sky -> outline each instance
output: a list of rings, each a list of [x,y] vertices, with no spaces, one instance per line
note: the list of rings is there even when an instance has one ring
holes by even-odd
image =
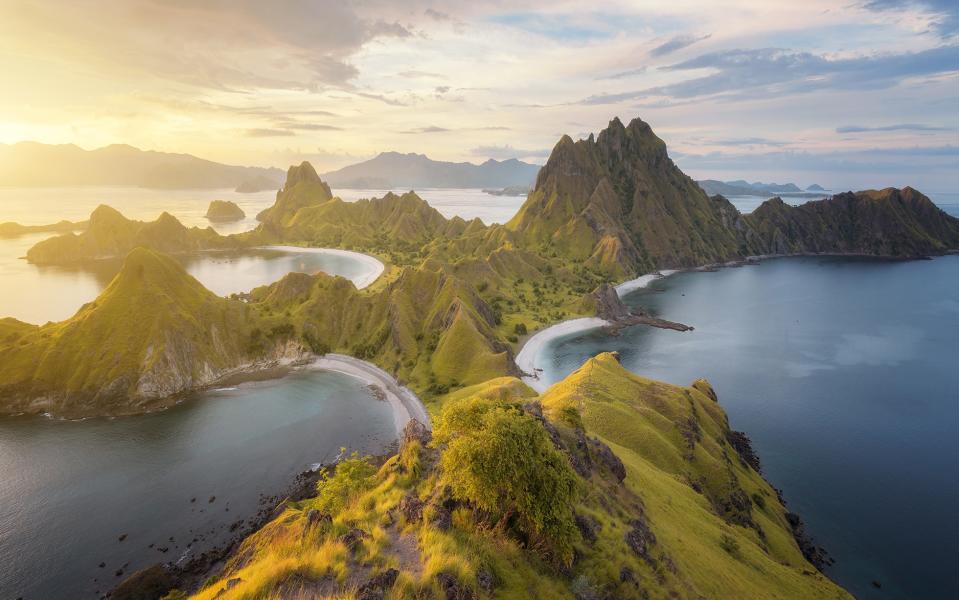
[[[560,0],[469,1],[185,0],[3,0],[0,4],[0,144],[28,140],[93,148],[119,142],[145,149],[188,153],[226,163],[283,167],[308,158],[322,171],[349,164],[388,150],[424,153],[435,159],[478,162],[515,157],[540,164],[563,133],[578,138],[603,129],[612,117],[644,119],[665,140],[676,163],[695,178],[791,181],[843,189],[910,185],[927,191],[953,191],[959,177],[959,0],[698,0],[585,2]]]

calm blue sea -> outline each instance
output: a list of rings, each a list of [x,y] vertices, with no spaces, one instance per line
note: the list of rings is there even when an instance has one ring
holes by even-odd
[[[703,273],[683,273],[658,281],[626,298],[629,304],[644,306],[659,316],[695,326],[689,334],[634,326],[613,338],[598,331],[554,342],[542,362],[551,381],[564,377],[589,357],[607,349],[618,351],[625,366],[636,373],[682,385],[705,375],[714,385],[735,429],[747,431],[762,459],[766,476],[783,491],[791,509],[801,514],[814,537],[838,562],[828,573],[861,599],[959,598],[955,561],[959,554],[959,521],[955,518],[959,492],[959,312],[959,255],[925,261],[901,262],[823,258],[776,259],[758,265]]]

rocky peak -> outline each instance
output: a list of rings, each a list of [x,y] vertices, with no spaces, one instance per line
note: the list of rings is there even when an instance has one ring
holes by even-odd
[[[96,229],[102,226],[106,226],[117,223],[127,223],[128,221],[120,212],[110,206],[101,204],[90,214],[89,225],[91,229]]]
[[[300,165],[293,165],[288,169],[287,178],[283,189],[286,190],[301,182],[305,182],[322,183],[322,181],[311,164],[307,161],[303,161]]]

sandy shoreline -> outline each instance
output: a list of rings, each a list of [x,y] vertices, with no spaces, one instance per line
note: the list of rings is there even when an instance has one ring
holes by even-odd
[[[353,377],[377,388],[384,393],[385,400],[390,403],[398,436],[402,434],[404,428],[410,419],[416,419],[431,429],[430,416],[421,400],[408,388],[399,384],[389,373],[370,363],[346,355],[336,354],[326,354],[309,363],[307,368],[337,372]]]
[[[385,265],[381,261],[374,257],[366,254],[346,250],[329,248],[317,248],[293,246],[276,245],[260,247],[263,249],[295,253],[325,254],[350,258],[356,260],[369,268],[369,273],[350,279],[359,290],[369,286],[378,279],[385,269]]]
[[[584,317],[564,321],[541,330],[536,333],[526,341],[513,361],[526,375],[522,377],[522,381],[541,394],[548,388],[548,384],[539,376],[542,372],[541,355],[547,344],[555,340],[578,333],[600,328],[609,325],[609,321],[596,317]],[[663,270],[656,273],[647,274],[620,284],[616,286],[617,294],[622,297],[633,291],[646,287],[655,280],[675,274],[678,270]]]

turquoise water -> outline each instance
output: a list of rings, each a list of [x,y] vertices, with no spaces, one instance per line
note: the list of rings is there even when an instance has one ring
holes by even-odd
[[[696,331],[685,333],[640,327],[629,328],[614,338],[597,331],[560,340],[547,347],[542,364],[548,381],[558,380],[600,351],[617,350],[624,365],[637,374],[685,385],[704,375],[713,383],[735,429],[744,430],[754,442],[769,480],[784,491],[790,508],[806,519],[808,531],[837,559],[829,574],[861,599],[954,598],[959,592],[953,564],[959,553],[959,524],[954,517],[959,494],[959,389],[955,375],[959,362],[959,255],[926,261],[896,262],[823,258],[777,259],[754,266],[671,276],[625,298],[629,304],[644,306],[657,315],[694,326]]]
[[[121,581],[114,571],[123,568],[125,575],[154,563],[172,561],[201,553],[231,538],[230,524],[257,513],[260,496],[280,494],[296,476],[316,463],[331,462],[344,446],[365,453],[381,453],[397,438],[389,403],[374,399],[365,384],[339,373],[305,372],[280,380],[247,385],[233,390],[206,393],[165,412],[133,417],[70,422],[31,417],[0,419],[0,581],[0,599],[69,600],[98,597]]]

